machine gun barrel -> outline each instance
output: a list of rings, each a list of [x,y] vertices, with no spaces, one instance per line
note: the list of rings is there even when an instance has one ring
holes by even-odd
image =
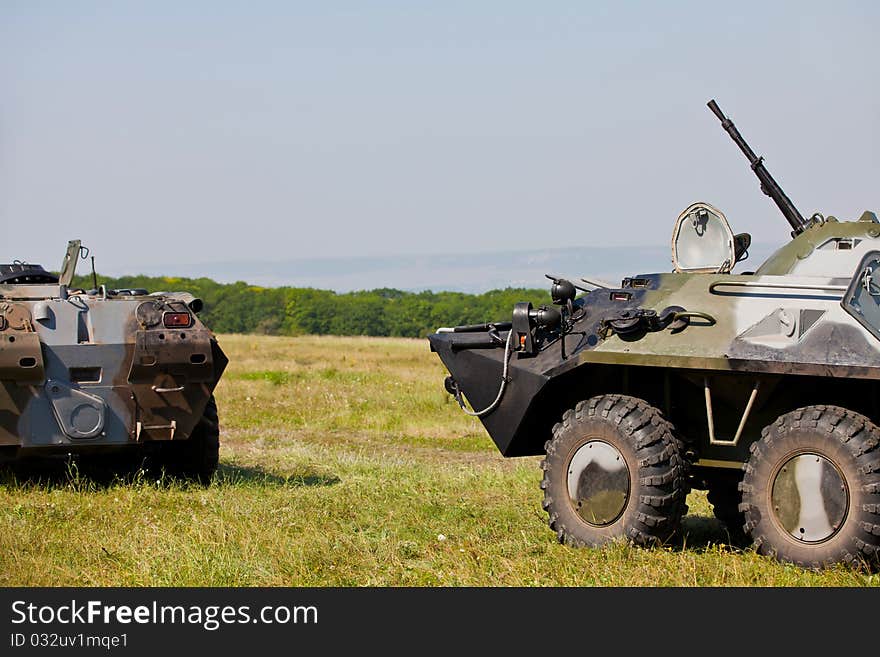
[[[762,157],[757,156],[740,134],[732,121],[726,117],[713,99],[708,102],[708,106],[721,122],[723,128],[747,157],[754,172],[759,179],[762,191],[774,201],[793,229],[793,237],[803,232],[809,224],[764,166]]]

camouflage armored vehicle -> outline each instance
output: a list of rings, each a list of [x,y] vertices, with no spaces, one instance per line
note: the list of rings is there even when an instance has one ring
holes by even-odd
[[[844,562],[876,566],[880,558],[880,326],[880,222],[868,211],[852,222],[816,214],[805,220],[713,100],[708,105],[748,159],[763,188],[792,226],[791,239],[753,271],[732,274],[733,265],[746,258],[751,237],[732,232],[723,213],[707,203],[693,203],[676,219],[672,235],[672,272],[628,276],[618,286],[585,279],[576,283],[549,275],[554,305],[537,308],[520,302],[507,321],[443,329],[430,336],[430,344],[451,374],[444,385],[466,410],[465,397],[504,456],[543,455],[543,506],[560,541],[593,547],[621,537],[640,545],[664,542],[678,530],[690,488],[706,489],[716,515],[728,526],[732,538],[752,540],[759,552],[811,567]]]
[[[88,253],[78,240],[70,242],[58,277],[39,266],[18,262],[0,267],[0,456],[15,463],[56,456],[72,456],[93,472],[125,470],[146,461],[172,474],[208,482],[218,465],[219,436],[217,409],[212,393],[228,361],[213,335],[197,318],[203,302],[187,293],[149,293],[142,289],[111,290],[98,285],[92,269],[92,290],[73,285],[77,261]]]

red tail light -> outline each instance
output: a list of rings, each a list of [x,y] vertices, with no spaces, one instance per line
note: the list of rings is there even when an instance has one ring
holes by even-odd
[[[163,316],[163,323],[166,328],[189,328],[192,324],[192,317],[189,313],[181,312],[165,312]]]

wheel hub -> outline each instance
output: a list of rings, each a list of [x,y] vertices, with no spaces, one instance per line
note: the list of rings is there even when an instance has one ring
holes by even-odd
[[[812,453],[798,454],[785,462],[776,474],[772,483],[771,502],[776,521],[791,536],[803,542],[818,543],[828,540],[837,533],[843,523],[849,507],[849,494],[844,478],[833,462],[823,456]]]
[[[597,526],[609,525],[620,517],[628,502],[630,490],[630,474],[624,458],[618,449],[606,442],[599,440],[591,440],[580,446],[574,454],[569,463],[567,478],[567,485],[570,502],[580,517],[587,523]]]

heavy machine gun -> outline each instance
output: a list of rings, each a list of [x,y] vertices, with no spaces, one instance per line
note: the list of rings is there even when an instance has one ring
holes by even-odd
[[[749,161],[752,169],[760,182],[761,190],[774,201],[793,229],[792,237],[799,235],[811,224],[804,218],[763,164],[763,156],[757,156],[738,131],[732,120],[725,116],[713,98],[707,104],[710,109],[720,120],[723,128],[742,151]]]

